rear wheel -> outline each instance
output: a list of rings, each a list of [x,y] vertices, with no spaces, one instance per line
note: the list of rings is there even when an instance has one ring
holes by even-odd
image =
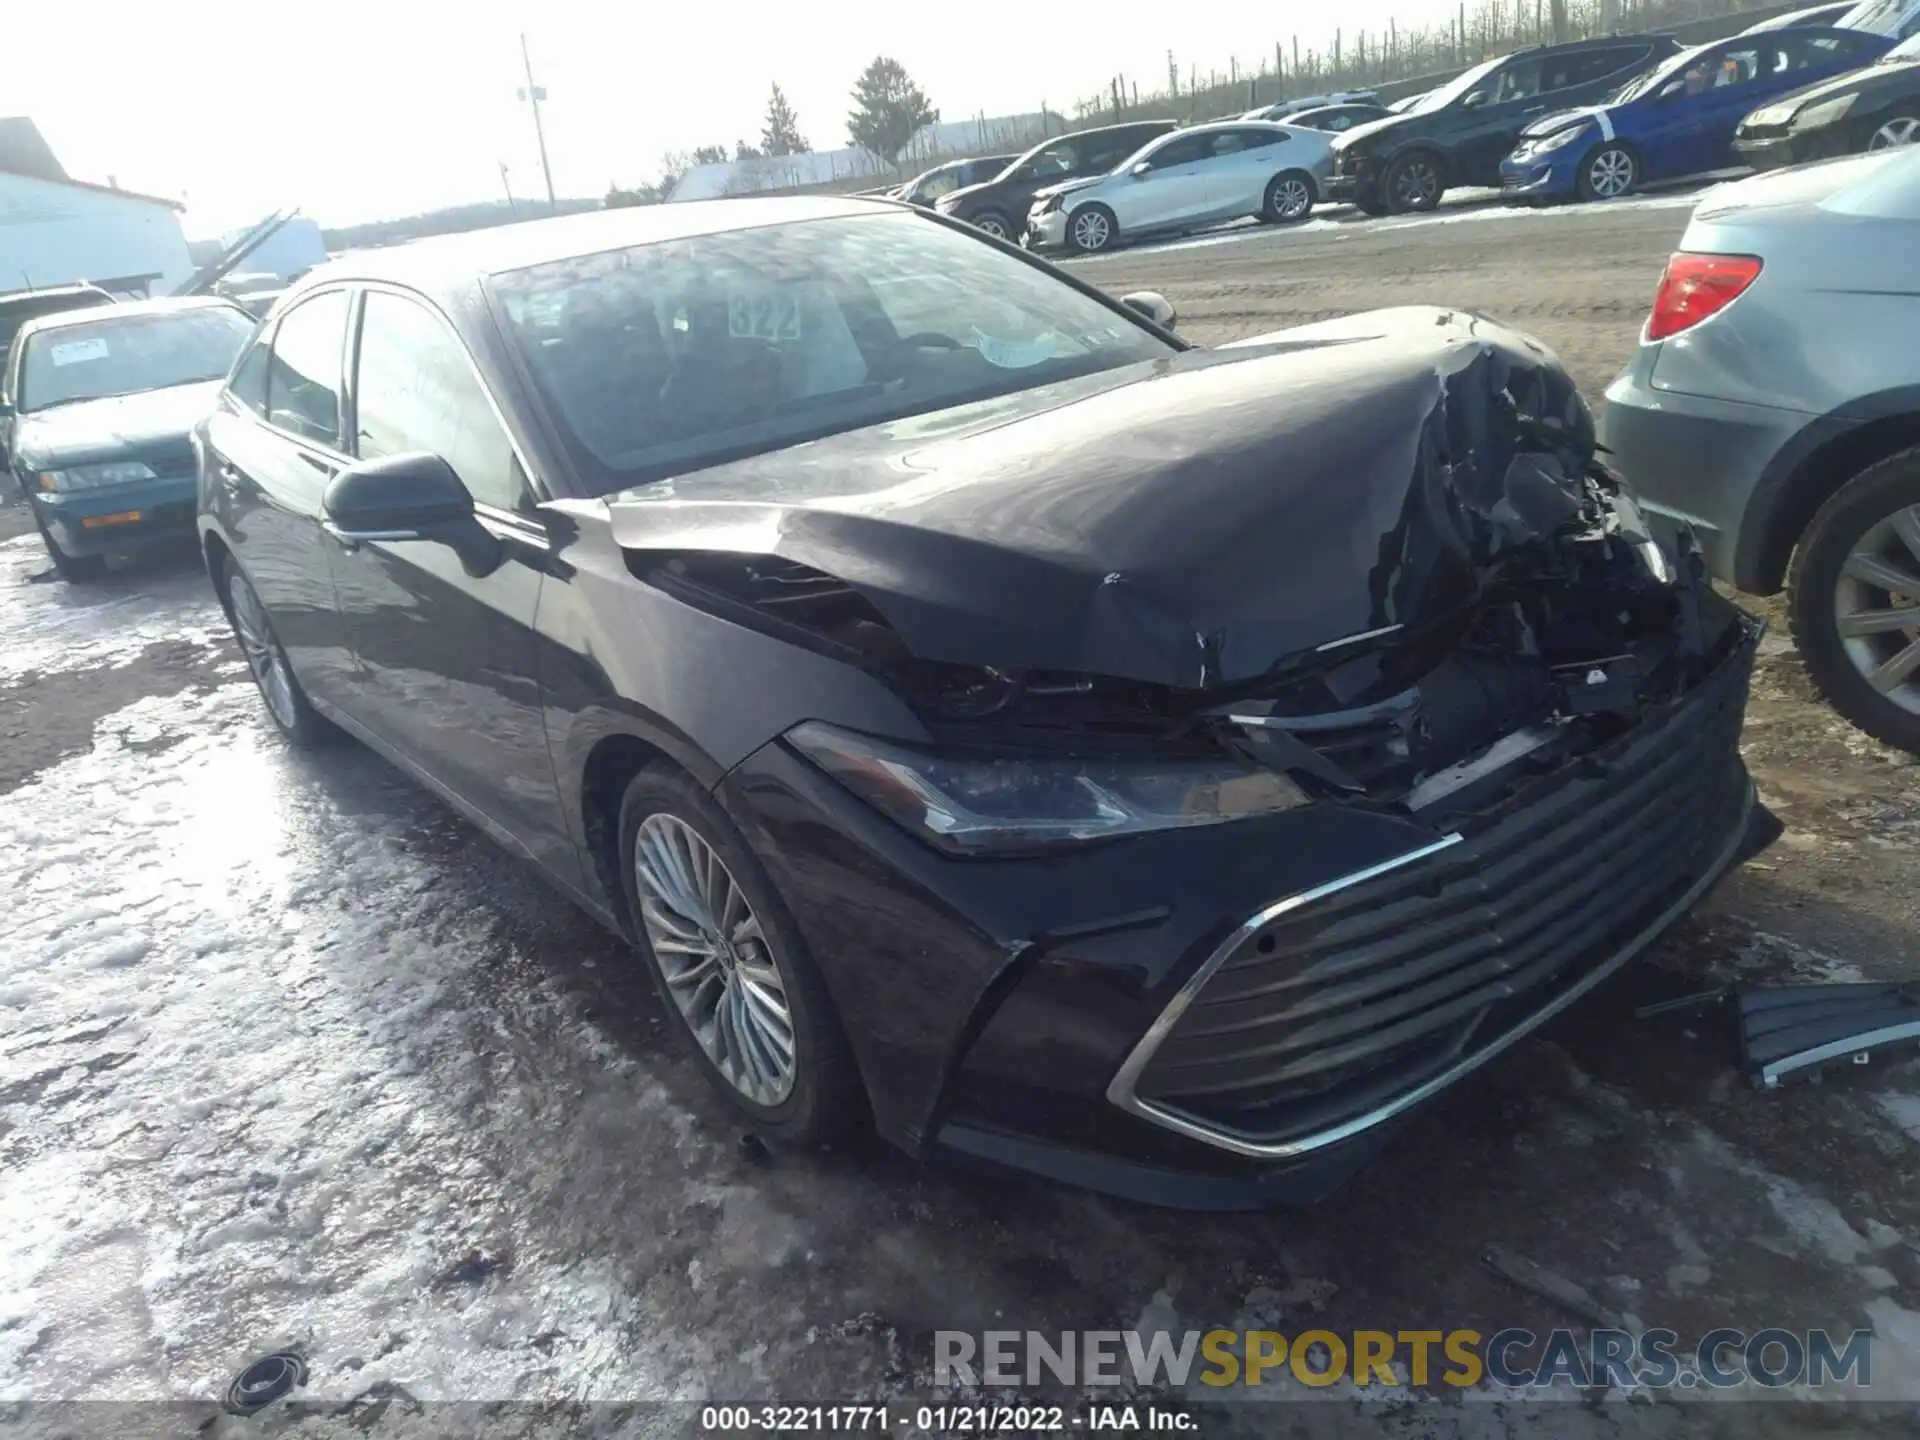
[[[103,578],[107,570],[107,557],[100,555],[72,555],[61,547],[42,517],[37,507],[29,500],[29,508],[57,574],[68,583],[85,583]]]
[[[1920,115],[1913,112],[1902,112],[1883,118],[1873,129],[1867,138],[1866,149],[1870,152],[1909,145],[1920,139]]]
[[[339,733],[333,725],[314,711],[292,670],[263,603],[239,566],[228,559],[222,568],[229,613],[235,634],[273,723],[286,739],[299,748],[312,748],[332,740]]]
[[[1266,188],[1261,215],[1268,223],[1288,223],[1304,219],[1313,209],[1317,196],[1311,176],[1299,171],[1289,171],[1273,177]]]
[[[1082,254],[1097,253],[1111,247],[1117,237],[1117,225],[1114,215],[1106,206],[1095,203],[1084,206],[1073,212],[1068,221],[1067,234],[1069,246],[1075,251]]]
[[[1815,515],[1796,550],[1788,582],[1788,610],[1793,635],[1813,682],[1836,711],[1863,731],[1891,745],[1920,754],[1920,449],[1913,449],[1875,465],[1845,484]]]
[[[1609,143],[1595,150],[1582,164],[1578,178],[1578,188],[1582,199],[1589,201],[1618,199],[1630,194],[1641,182],[1637,156],[1631,148],[1623,144]]]
[[[1004,240],[1010,239],[1012,232],[1007,219],[996,211],[984,211],[971,221],[976,228],[989,235]]]
[[[1424,212],[1433,210],[1438,206],[1446,188],[1440,162],[1436,156],[1424,151],[1417,151],[1399,157],[1388,168],[1383,178],[1383,189],[1388,208],[1393,213]]]
[[[782,900],[735,825],[692,777],[662,761],[642,769],[629,784],[621,809],[622,876],[636,945],[649,963],[657,988],[710,1083],[761,1135],[792,1143],[820,1143],[836,1138],[863,1116],[864,1105],[858,1074],[828,995]]]

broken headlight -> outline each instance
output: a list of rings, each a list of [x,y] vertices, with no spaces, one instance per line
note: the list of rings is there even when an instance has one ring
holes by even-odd
[[[1289,809],[1307,803],[1307,797],[1284,776],[1226,758],[1151,762],[1088,760],[1064,757],[933,754],[809,721],[789,732],[787,739],[802,754],[883,814],[944,850],[960,854],[993,853],[1225,822]]]

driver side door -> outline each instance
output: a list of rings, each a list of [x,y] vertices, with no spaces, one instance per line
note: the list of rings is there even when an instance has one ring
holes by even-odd
[[[452,324],[423,297],[398,289],[368,287],[357,305],[350,374],[350,449],[356,462],[426,451],[445,460],[474,499],[475,522],[500,542],[497,563],[477,574],[449,544],[427,539],[355,539],[329,529],[338,601],[362,673],[364,720],[402,759],[465,803],[489,829],[564,876],[577,879],[578,863],[559,805],[537,680],[536,626],[543,586],[554,571],[553,543],[538,515],[527,467],[470,353]]]
[[[1545,72],[1542,58],[1522,58],[1489,76],[1477,92],[1485,97],[1479,104],[1467,106],[1465,96],[1457,108],[1457,129],[1451,154],[1448,181],[1449,185],[1486,186],[1499,184],[1499,164],[1515,145],[1522,128],[1549,110],[1553,98],[1540,93]]]

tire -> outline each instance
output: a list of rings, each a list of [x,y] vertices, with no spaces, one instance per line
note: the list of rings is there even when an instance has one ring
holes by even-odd
[[[715,1091],[764,1138],[795,1145],[818,1145],[840,1138],[864,1117],[866,1096],[827,991],[782,900],[736,826],[690,776],[665,761],[641,769],[627,787],[620,813],[621,868],[633,943],[648,965],[665,1009]],[[687,908],[706,917],[697,920],[671,903],[676,873],[690,888],[729,894],[746,908],[718,950],[710,908],[697,900]],[[783,1085],[767,1076],[779,1070],[780,1009],[792,1057]],[[706,956],[666,946],[705,946]],[[712,900],[739,917],[730,900]],[[670,981],[663,952],[677,973]],[[742,1043],[743,1024],[754,1033]],[[717,875],[706,856],[719,861]]]
[[[1274,224],[1299,222],[1309,215],[1317,202],[1317,189],[1311,177],[1303,171],[1293,170],[1274,176],[1266,186],[1260,218],[1266,222]]]
[[[1390,164],[1382,178],[1381,190],[1389,211],[1394,214],[1428,212],[1437,208],[1446,188],[1444,169],[1438,156],[1429,151],[1417,150],[1398,157]]]
[[[1872,466],[1842,486],[1817,513],[1799,540],[1789,573],[1787,606],[1791,633],[1815,687],[1838,714],[1875,739],[1920,754],[1920,446]],[[1910,589],[1861,577],[1862,570],[1887,582],[1911,575]],[[1853,634],[1842,635],[1841,614],[1857,622]],[[1911,605],[1914,625],[1897,624]],[[1875,671],[1888,679],[1879,685],[1869,678]]]
[[[978,229],[996,238],[1011,242],[1014,237],[1012,227],[1004,215],[997,211],[987,210],[974,217],[971,223]]]
[[[338,728],[314,711],[290,665],[264,605],[240,567],[229,558],[220,567],[219,582],[227,602],[226,609],[238,643],[259,690],[268,716],[282,736],[298,749],[314,749],[331,742],[339,736]]]
[[[1863,127],[1864,137],[1862,149],[1870,153],[1885,149],[1909,145],[1920,139],[1920,110],[1902,108],[1894,112],[1877,118]]]
[[[1117,220],[1110,208],[1096,202],[1084,206],[1070,214],[1067,225],[1067,243],[1069,249],[1078,254],[1092,254],[1110,249],[1118,238]]]
[[[1370,217],[1381,217],[1390,213],[1386,203],[1373,195],[1357,195],[1353,201],[1354,207]]]
[[[83,584],[103,579],[107,572],[107,558],[103,555],[71,555],[60,546],[35,505],[28,499],[28,506],[55,570],[61,579],[71,584]]]
[[[1639,158],[1631,146],[1617,142],[1610,142],[1598,147],[1581,162],[1577,180],[1578,195],[1587,202],[1621,199],[1638,189],[1642,178]]]

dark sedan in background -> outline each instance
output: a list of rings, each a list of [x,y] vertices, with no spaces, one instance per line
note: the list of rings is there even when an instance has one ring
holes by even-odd
[[[1038,191],[1067,180],[1104,175],[1148,143],[1178,128],[1172,119],[1135,122],[1080,131],[1048,140],[1028,151],[989,182],[956,189],[939,198],[935,207],[941,214],[965,221],[998,238],[1011,239],[1021,233]]]
[[[824,1140],[865,1118],[914,1154],[966,1156],[1167,1204],[1230,1206],[1311,1199],[1342,1179],[1426,1101],[1573,1002],[1662,931],[1760,836],[1737,743],[1757,628],[1649,541],[1631,501],[1596,462],[1590,413],[1549,351],[1492,321],[1436,309],[1379,312],[1209,353],[1146,320],[1159,297],[1120,301],[951,221],[894,206],[816,197],[613,210],[373,251],[315,272],[280,304],[199,432],[205,558],[277,726],[298,743],[342,727],[391,757],[631,939],[709,1080],[757,1131],[790,1142]]]
[[[1671,36],[1618,35],[1596,40],[1522,50],[1488,60],[1425,95],[1406,111],[1349,130],[1336,139],[1334,175],[1323,198],[1350,202],[1372,214],[1433,210],[1450,187],[1501,185],[1501,165],[1530,123],[1552,112],[1597,103],[1681,48]]]
[[[1738,128],[1733,147],[1741,163],[1764,169],[1908,145],[1920,138],[1920,35],[1901,42],[1877,62],[1796,91],[1747,115]]]
[[[1000,155],[951,161],[925,171],[894,192],[891,197],[925,208],[930,207],[943,196],[955,190],[988,182],[999,176],[1019,157],[1012,155]]]
[[[69,310],[27,321],[14,341],[0,387],[0,450],[27,502],[57,572],[70,582],[92,579],[104,572],[108,555],[193,535],[195,488],[191,430],[212,406],[221,381],[255,325],[254,319],[229,301],[196,298],[126,302],[102,309]]]

